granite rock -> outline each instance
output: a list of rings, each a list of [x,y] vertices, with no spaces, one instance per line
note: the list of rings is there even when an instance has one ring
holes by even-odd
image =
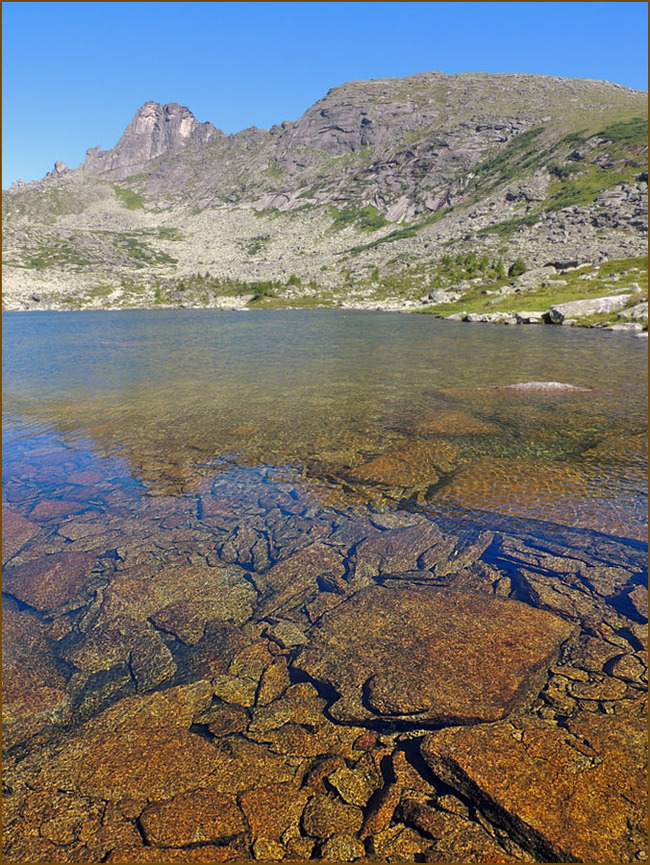
[[[527,849],[547,861],[627,862],[642,858],[646,845],[644,820],[647,794],[645,720],[639,715],[626,718],[583,713],[569,720],[564,728],[532,717],[469,728],[449,728],[425,739],[421,749],[423,757],[438,777],[464,794],[482,800],[485,811],[496,824],[505,827]]]
[[[503,718],[536,697],[563,643],[572,636],[573,628],[560,619],[514,601],[495,598],[483,593],[431,588],[386,588],[375,586],[362,590],[330,613],[326,613],[312,629],[309,645],[300,651],[292,665],[341,694],[329,711],[339,721],[362,722],[380,718],[470,724]]]

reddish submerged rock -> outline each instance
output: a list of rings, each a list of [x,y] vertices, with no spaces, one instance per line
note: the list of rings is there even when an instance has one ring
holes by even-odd
[[[63,552],[42,557],[28,563],[8,569],[4,575],[3,590],[41,612],[54,610],[72,600],[90,579],[91,572],[97,561],[93,554],[82,552]]]
[[[380,718],[470,724],[501,719],[537,695],[562,644],[573,635],[573,627],[557,617],[515,601],[500,599],[483,593],[423,587],[394,589],[375,586],[362,590],[329,613],[324,614],[312,630],[309,644],[299,654],[293,665],[318,681],[331,686],[342,696],[331,708],[332,715],[341,721],[360,722]]]
[[[7,508],[2,507],[2,560],[3,564],[19,552],[39,531],[39,527],[23,517]]]
[[[457,450],[453,445],[443,441],[436,441],[421,444],[402,450],[394,451],[377,457],[369,462],[350,471],[350,477],[359,481],[393,487],[410,488],[435,484],[439,479],[438,471],[449,472],[456,466]]]

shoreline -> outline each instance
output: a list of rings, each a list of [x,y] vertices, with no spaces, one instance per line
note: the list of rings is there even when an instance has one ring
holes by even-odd
[[[648,339],[648,330],[638,323],[625,323],[610,325],[582,323],[575,321],[566,321],[559,323],[544,320],[543,315],[535,316],[527,316],[514,313],[510,315],[500,314],[496,317],[489,314],[452,315],[447,317],[430,312],[426,307],[403,306],[359,305],[348,304],[332,306],[275,306],[253,307],[245,305],[221,306],[179,306],[165,305],[126,307],[112,307],[100,306],[83,309],[57,308],[25,308],[3,309],[1,313],[83,313],[94,312],[183,311],[210,310],[216,312],[290,312],[299,311],[306,312],[319,311],[385,313],[430,315],[439,321],[461,322],[467,324],[487,324],[511,326],[516,325],[565,327],[627,334],[640,339]]]

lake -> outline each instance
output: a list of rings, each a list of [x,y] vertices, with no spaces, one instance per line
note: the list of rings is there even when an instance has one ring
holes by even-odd
[[[644,848],[640,825],[646,798],[641,780],[647,635],[647,342],[628,335],[548,326],[504,327],[440,321],[427,316],[341,311],[223,313],[207,310],[3,314],[3,723],[5,758],[5,858],[9,861],[240,861],[278,858],[396,861],[630,861]],[[573,757],[579,748],[592,769],[575,790]],[[539,802],[557,801],[558,814],[526,801],[533,794]],[[532,738],[541,756],[523,772]],[[512,388],[531,381],[572,386]],[[625,796],[609,782],[624,772]]]

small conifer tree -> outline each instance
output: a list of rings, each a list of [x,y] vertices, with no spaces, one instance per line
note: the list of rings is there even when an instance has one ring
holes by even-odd
[[[517,277],[526,272],[527,268],[522,258],[518,257],[515,261],[510,267],[507,274],[511,277]]]

